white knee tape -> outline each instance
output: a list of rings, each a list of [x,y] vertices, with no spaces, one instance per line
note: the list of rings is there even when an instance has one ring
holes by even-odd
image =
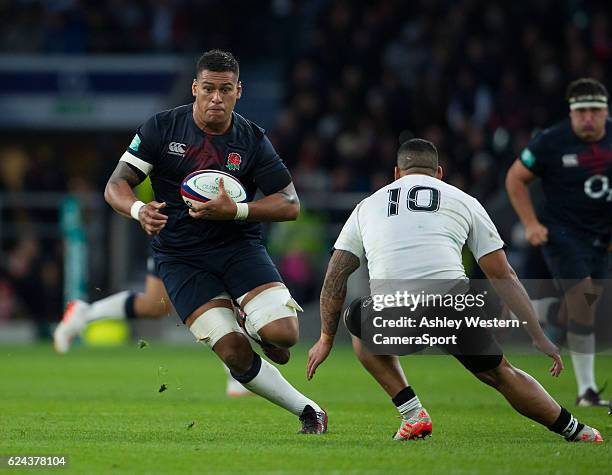
[[[241,333],[241,329],[236,321],[234,310],[223,307],[216,307],[208,310],[198,317],[189,328],[192,333],[198,341],[208,344],[212,348],[223,336],[234,332]]]
[[[271,322],[279,319],[292,316],[297,318],[297,311],[303,311],[299,304],[292,298],[288,290],[285,286],[279,286],[266,289],[251,299],[243,308],[246,315],[246,324],[247,330],[258,332],[262,327]],[[238,299],[239,305],[244,297],[244,295]]]

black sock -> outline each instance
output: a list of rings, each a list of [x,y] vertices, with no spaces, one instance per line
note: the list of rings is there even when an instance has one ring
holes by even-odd
[[[560,414],[556,421],[550,426],[547,428],[550,430],[561,435],[569,441],[573,441],[579,432],[583,429],[584,425],[577,420],[569,411],[562,407]]]
[[[396,396],[391,399],[397,408],[401,406],[415,397],[416,395],[411,386],[407,386],[407,387],[401,390]]]
[[[137,294],[132,292],[127,298],[125,302],[124,307],[127,320],[128,319],[136,319],[137,317],[134,307],[134,301],[136,297]]]
[[[238,374],[230,370],[230,372],[233,378],[243,384],[245,384],[253,380],[258,374],[260,370],[261,366],[261,359],[260,355],[254,352],[253,355],[253,361],[250,369],[246,371],[246,372],[242,374]]]

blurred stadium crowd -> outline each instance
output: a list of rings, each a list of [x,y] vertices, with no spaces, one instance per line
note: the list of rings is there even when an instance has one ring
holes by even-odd
[[[567,116],[564,91],[569,80],[591,75],[610,87],[612,60],[612,3],[574,0],[489,1],[471,0],[386,0],[246,1],[168,0],[95,2],[90,0],[17,0],[1,2],[0,54],[16,53],[51,54],[161,53],[194,54],[215,47],[231,50],[242,64],[272,59],[281,64],[284,75],[276,79],[285,96],[275,124],[269,131],[270,138],[292,172],[298,191],[370,192],[391,181],[397,143],[412,136],[426,137],[438,146],[447,181],[470,193],[485,203],[503,192],[504,173],[534,131]],[[88,148],[80,147],[78,136],[46,132],[26,141],[27,133],[0,131],[0,192],[88,190],[99,193],[133,131],[88,135]],[[18,313],[55,321],[61,311],[61,244],[41,240],[27,228],[32,217],[22,210],[3,211],[2,219],[23,223],[23,237],[3,242],[0,281],[0,321]],[[304,298],[315,298],[320,276],[316,266],[290,260],[284,271],[295,274]],[[326,244],[304,246],[324,260]],[[45,306],[28,296],[45,294]]]

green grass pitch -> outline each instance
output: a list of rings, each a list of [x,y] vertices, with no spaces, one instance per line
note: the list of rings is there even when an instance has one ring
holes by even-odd
[[[496,392],[476,380],[453,359],[445,356],[413,356],[402,359],[409,379],[434,420],[433,438],[400,444],[390,439],[400,423],[393,405],[372,379],[361,368],[348,347],[337,347],[311,383],[304,380],[306,346],[294,350],[292,361],[282,370],[290,381],[329,410],[329,433],[322,436],[297,436],[299,424],[295,417],[256,396],[229,400],[225,395],[225,374],[212,353],[202,346],[172,347],[153,344],[141,350],[136,346],[103,349],[77,348],[66,356],[54,355],[50,346],[0,347],[0,457],[15,454],[68,455],[68,467],[50,470],[38,469],[34,473],[326,473],[545,474],[587,474],[612,473],[612,419],[605,408],[573,408],[574,386],[572,370],[568,368],[557,381],[547,375],[549,360],[542,356],[509,356],[512,362],[536,376],[557,399],[582,419],[600,429],[607,442],[601,445],[568,444],[546,429],[516,414]],[[598,375],[612,375],[612,356],[597,356]],[[15,469],[0,469],[8,474],[21,472]],[[165,392],[157,392],[163,383],[169,387]]]

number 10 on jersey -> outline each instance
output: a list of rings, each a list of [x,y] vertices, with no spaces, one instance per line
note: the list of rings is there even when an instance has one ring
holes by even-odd
[[[416,185],[409,189],[406,203],[409,210],[416,212],[434,212],[438,211],[440,203],[440,190],[428,186]],[[394,216],[399,214],[399,206],[401,194],[401,188],[388,189],[389,198],[388,205],[388,216]]]

